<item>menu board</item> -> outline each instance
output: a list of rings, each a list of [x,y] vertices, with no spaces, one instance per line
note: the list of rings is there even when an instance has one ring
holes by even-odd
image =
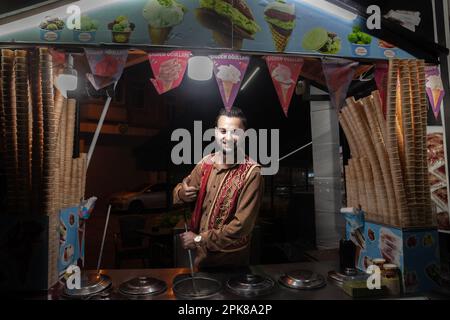
[[[332,10],[327,11],[315,5],[315,1],[291,0],[235,0],[232,6],[229,1],[219,0],[104,0],[91,1],[81,0],[70,4],[3,25],[0,30],[0,42],[71,44],[94,44],[139,45],[197,48],[216,48],[269,53],[290,53],[379,59],[398,58],[414,58],[410,54],[386,42],[365,33],[365,20],[355,15],[338,14]],[[74,12],[82,18],[74,20]],[[79,14],[70,5],[77,5]]]

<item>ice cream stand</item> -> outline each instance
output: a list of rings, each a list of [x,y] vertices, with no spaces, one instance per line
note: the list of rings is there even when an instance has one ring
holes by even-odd
[[[95,155],[95,144],[109,105],[107,100],[89,152],[73,158],[76,99],[70,95],[71,87],[63,76],[84,76],[73,72],[72,53],[87,59],[91,71],[85,76],[96,90],[113,89],[127,64],[149,60],[154,76],[151,81],[160,95],[176,89],[186,76],[200,80],[216,79],[225,108],[231,108],[240,88],[255,76],[255,70],[247,70],[251,56],[264,56],[284,113],[287,118],[292,95],[298,88],[299,77],[328,90],[336,119],[341,124],[352,155],[344,169],[346,198],[346,236],[358,246],[356,266],[362,274],[375,259],[382,258],[399,269],[405,294],[427,291],[437,287],[439,258],[438,233],[433,215],[427,152],[427,118],[428,96],[439,109],[448,83],[438,83],[438,54],[445,56],[449,50],[433,44],[426,50],[395,38],[395,32],[367,30],[365,16],[328,1],[233,1],[208,0],[190,1],[175,0],[89,1],[81,0],[49,8],[34,9],[30,15],[0,25],[0,43],[2,47],[2,101],[0,133],[5,142],[2,153],[7,170],[7,210],[12,226],[17,220],[40,224],[43,231],[29,263],[40,267],[28,271],[30,278],[18,289],[45,290],[54,287],[70,264],[76,263],[83,246],[78,230],[69,227],[79,223],[79,208],[89,211],[84,192],[86,173],[90,158]],[[299,289],[322,288],[325,282],[323,267],[311,273],[292,265],[276,277],[282,288]],[[269,277],[258,276],[256,267],[253,275],[228,279],[225,286],[237,296],[246,297],[273,292],[276,283]],[[132,283],[123,282],[122,291],[139,286],[143,290],[127,294],[136,297],[145,295],[175,298],[172,289],[167,290],[168,274],[161,272],[151,277],[136,273]],[[378,90],[361,99],[346,96],[352,80],[363,78],[370,70],[379,77]],[[446,170],[447,164],[443,137],[440,163],[435,188],[443,199],[448,198]],[[428,73],[437,77],[426,86]],[[351,222],[363,215],[364,221],[356,225]],[[194,54],[200,49],[210,54],[200,56]],[[108,276],[124,279],[113,271]],[[199,279],[209,279],[207,275],[198,274]],[[329,189],[317,187],[318,193]],[[314,92],[308,97],[314,101]]]

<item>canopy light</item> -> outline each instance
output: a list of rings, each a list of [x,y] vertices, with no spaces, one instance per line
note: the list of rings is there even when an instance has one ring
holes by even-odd
[[[194,56],[189,59],[188,64],[188,77],[194,80],[201,81],[206,81],[212,79],[213,69],[213,64],[212,60],[208,57],[204,56]]]
[[[59,75],[58,76],[55,83],[56,87],[60,90],[61,94],[66,98],[67,98],[67,91],[73,91],[77,89],[77,72],[73,67],[73,59],[72,55],[69,54],[66,66],[63,72]]]
[[[356,19],[357,15],[326,0],[300,0],[304,3],[306,3],[311,6],[315,7],[346,20],[348,20],[352,21]]]
[[[258,72],[259,72],[260,68],[261,67],[256,67],[249,77],[248,78],[244,83],[241,88],[241,91],[243,91],[248,85]]]

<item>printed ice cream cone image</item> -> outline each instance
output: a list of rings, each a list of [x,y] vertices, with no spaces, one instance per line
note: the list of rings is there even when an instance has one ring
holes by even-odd
[[[434,104],[436,107],[438,103],[442,92],[443,90],[443,86],[442,81],[440,77],[436,75],[432,75],[432,76],[427,77],[426,86],[427,89],[431,90]]]
[[[179,78],[182,67],[180,63],[177,58],[173,58],[164,62],[160,64],[159,74],[157,77],[157,79],[161,85],[162,89],[162,92],[166,92],[172,89],[173,84],[175,80]]]
[[[260,26],[256,22],[252,12],[245,0],[236,0],[232,1],[226,0],[199,0],[200,7],[195,11],[196,18],[199,23],[212,31],[212,38],[219,46],[229,48],[242,49],[243,39],[249,39],[253,40],[256,33],[261,30]]]
[[[264,11],[264,15],[265,19],[269,25],[274,43],[276,48],[277,52],[284,52],[286,47],[288,43],[293,30],[295,26],[295,4],[287,4],[285,0],[277,0],[274,2],[272,2],[267,5]]]
[[[224,92],[224,96],[227,103],[229,101],[234,85],[240,82],[241,73],[235,66],[231,65],[227,66],[226,65],[222,65],[218,67],[219,70],[217,74],[217,78],[221,80]]]
[[[180,24],[183,20],[186,9],[183,5],[174,0],[149,0],[144,7],[142,13],[148,24],[148,31],[152,44],[162,45],[166,42],[174,26]]]
[[[278,66],[273,70],[271,75],[273,79],[279,83],[281,88],[282,98],[284,103],[287,103],[289,98],[288,96],[288,92],[291,87],[294,83],[294,80],[292,80],[292,75],[291,71],[287,66],[282,64],[278,64]]]

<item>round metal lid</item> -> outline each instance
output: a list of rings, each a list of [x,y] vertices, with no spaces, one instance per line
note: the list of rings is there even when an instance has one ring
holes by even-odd
[[[126,295],[157,295],[162,293],[167,290],[167,286],[165,282],[161,280],[155,278],[143,276],[144,277],[137,277],[123,283],[119,286],[119,291]]]
[[[227,288],[234,293],[240,296],[251,297],[263,295],[267,294],[271,292],[273,288],[275,283],[272,279],[253,274],[245,274],[229,279],[227,283]]]
[[[193,279],[190,275],[179,275],[174,279],[173,286],[173,291],[177,298],[182,299],[187,299],[191,300],[200,299],[206,299],[211,297],[221,291],[222,287],[222,283],[218,280],[203,274],[201,275],[195,275]]]
[[[81,277],[81,284],[80,289],[69,289],[65,285],[63,292],[66,296],[74,298],[82,298],[88,296],[97,294],[107,289],[112,285],[112,281],[110,277],[106,275],[102,274],[92,273],[87,274],[83,274]]]
[[[284,285],[290,288],[299,289],[313,289],[323,287],[326,283],[324,277],[319,274],[313,272],[308,270],[295,270],[288,272],[280,277],[279,282]]]

